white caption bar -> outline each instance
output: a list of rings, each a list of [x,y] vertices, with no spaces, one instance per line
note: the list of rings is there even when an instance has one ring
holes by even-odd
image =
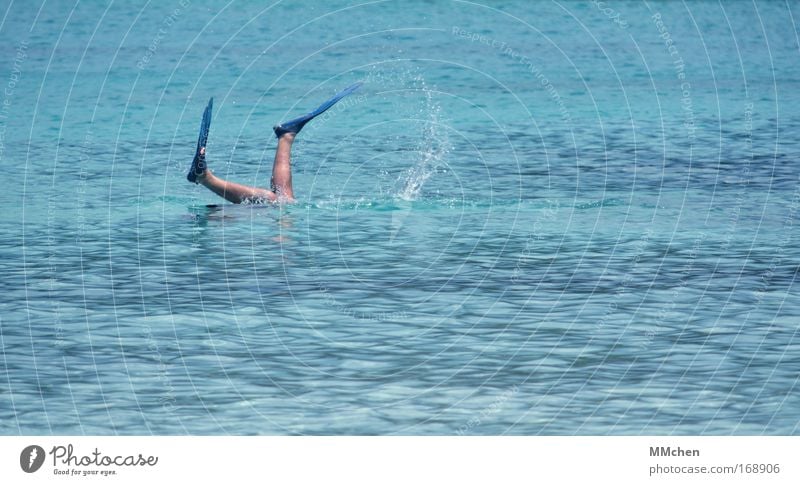
[[[0,437],[0,483],[105,483],[112,484],[179,483],[290,483],[407,484],[411,483],[516,484],[549,483],[713,483],[800,484],[796,455],[800,447],[800,437]]]

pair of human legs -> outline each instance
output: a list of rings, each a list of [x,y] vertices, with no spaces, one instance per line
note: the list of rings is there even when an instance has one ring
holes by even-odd
[[[278,125],[273,128],[278,141],[272,172],[271,190],[248,186],[224,180],[213,174],[207,167],[205,160],[205,146],[208,136],[208,130],[210,126],[213,97],[209,102],[204,113],[200,138],[198,142],[198,150],[187,177],[190,182],[201,184],[232,203],[254,202],[294,202],[294,195],[292,186],[291,163],[291,148],[295,137],[306,124],[329,109],[340,100],[356,91],[362,86],[362,82],[356,82],[335,95],[310,112],[297,118]]]
[[[279,136],[272,171],[271,190],[244,185],[222,179],[213,174],[211,170],[206,168],[201,174],[196,177],[196,182],[206,187],[216,194],[233,203],[249,203],[274,202],[278,201],[293,202],[294,196],[292,187],[291,164],[291,149],[296,133],[286,132]],[[203,164],[205,161],[205,147],[200,149],[199,155]]]

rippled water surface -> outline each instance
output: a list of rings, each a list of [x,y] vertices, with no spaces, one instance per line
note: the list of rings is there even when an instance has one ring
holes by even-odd
[[[6,184],[0,195],[0,434],[797,434],[800,420],[800,313],[798,228],[800,123],[797,5],[791,2],[678,3],[506,2],[489,6],[464,2],[288,3],[234,2],[178,2],[4,3],[0,30],[2,166]],[[337,90],[357,80],[365,87],[307,126],[295,143],[293,167],[297,204],[282,206],[232,205],[185,180],[203,107],[215,95],[208,160],[218,176],[268,187],[275,141],[270,126],[311,108]]]

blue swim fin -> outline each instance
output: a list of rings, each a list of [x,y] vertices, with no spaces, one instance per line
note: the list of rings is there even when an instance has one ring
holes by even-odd
[[[307,114],[297,118],[275,126],[273,129],[279,139],[284,133],[298,133],[309,121],[325,112],[344,97],[354,92],[362,86],[364,82],[356,82],[326,101],[313,111]]]
[[[206,147],[210,127],[213,102],[213,96],[209,101],[204,111],[201,123],[196,151],[189,173],[187,175],[187,180],[194,183],[197,183],[197,177],[202,175],[207,168],[204,155],[200,156],[200,149]]]

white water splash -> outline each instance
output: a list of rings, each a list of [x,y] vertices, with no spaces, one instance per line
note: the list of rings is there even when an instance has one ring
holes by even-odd
[[[418,199],[426,182],[439,171],[445,157],[451,149],[448,133],[441,121],[441,107],[433,98],[433,93],[425,84],[421,77],[414,80],[419,83],[425,95],[425,99],[420,118],[425,120],[422,124],[422,132],[416,150],[418,156],[415,163],[400,177],[400,189],[396,194],[396,199],[399,209],[392,212],[389,242],[392,243],[406,224],[406,220],[412,212],[412,202]]]
[[[420,84],[420,89],[425,93],[425,101],[421,111],[421,118],[427,120],[422,123],[422,131],[416,151],[418,155],[417,161],[400,177],[401,187],[395,196],[404,201],[414,201],[419,197],[425,183],[438,171],[445,157],[452,148],[446,128],[441,123],[441,107],[433,98],[433,92],[427,88],[423,79],[418,78],[414,81]]]

